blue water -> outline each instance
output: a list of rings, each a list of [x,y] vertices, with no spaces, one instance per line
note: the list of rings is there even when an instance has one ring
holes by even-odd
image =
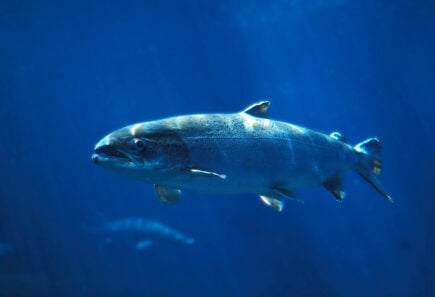
[[[0,242],[9,247],[0,252],[0,296],[299,296],[435,296],[435,229],[434,144],[433,133],[435,110],[435,5],[433,1],[378,0],[166,1],[2,1],[0,13]],[[108,132],[128,124],[180,114],[238,111],[264,98],[272,101],[269,116],[326,132],[341,131],[352,144],[371,136],[380,137],[384,147],[383,182],[395,200],[394,205],[387,202],[354,172],[346,176],[347,198],[340,204],[324,189],[303,190],[298,193],[305,204],[287,202],[282,214],[264,206],[256,196],[213,196],[185,193],[180,203],[168,206],[159,202],[150,185],[115,175],[94,165],[90,160],[95,143]],[[111,220],[139,217],[158,221],[196,239],[193,245],[166,242],[141,250],[125,245],[106,245],[100,235],[87,232],[83,226],[99,224],[101,217]]]

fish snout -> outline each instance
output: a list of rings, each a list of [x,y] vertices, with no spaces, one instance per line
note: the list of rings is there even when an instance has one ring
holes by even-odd
[[[113,146],[114,142],[112,137],[109,135],[103,138],[95,145],[94,150],[96,152],[103,147],[108,146]]]
[[[113,141],[111,140],[110,135],[103,137],[94,147],[94,152],[91,157],[91,161],[95,164],[97,165],[101,163],[102,159],[108,156],[105,154],[105,150],[113,145]]]
[[[112,134],[106,136],[99,141],[95,146],[93,156],[92,154],[91,159],[96,165],[110,164],[114,165],[115,164],[124,164],[131,161],[131,158],[128,152],[124,147],[118,136]]]

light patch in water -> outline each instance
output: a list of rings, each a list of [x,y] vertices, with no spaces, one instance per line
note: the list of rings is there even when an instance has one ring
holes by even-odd
[[[305,129],[294,125],[288,124],[289,128],[293,131],[292,132],[300,134],[305,134]]]
[[[142,125],[143,124],[137,124],[133,126],[130,131],[132,136],[135,136],[137,131]]]
[[[244,113],[241,114],[244,119],[243,124],[246,131],[252,132],[254,130],[254,126],[256,121],[256,119],[249,115]]]
[[[270,128],[271,126],[271,121],[268,119],[264,119],[261,123],[261,128],[266,129]],[[260,122],[256,122],[259,124],[260,124]]]
[[[196,115],[192,115],[192,117],[194,120],[198,120],[198,121],[202,120],[206,118],[206,115],[202,114],[198,114]],[[188,116],[186,119],[186,120],[190,121],[191,120]]]
[[[206,122],[203,120],[206,119],[206,115],[204,114],[194,114],[196,115],[181,116],[176,118],[175,123],[171,123],[172,128],[178,129],[182,129],[184,127],[188,126],[192,123],[202,123]]]
[[[256,118],[244,113],[241,114],[244,119],[243,123],[244,125],[245,130],[251,132],[256,128],[264,129],[265,130],[270,128],[272,124],[272,121],[268,119],[262,119]]]

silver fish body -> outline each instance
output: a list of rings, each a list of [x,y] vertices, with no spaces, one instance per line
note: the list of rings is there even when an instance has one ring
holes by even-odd
[[[181,168],[195,168],[224,175],[227,178],[211,178],[207,176],[197,176],[187,171],[174,175],[164,181],[159,182],[163,185],[188,190],[214,194],[233,193],[264,193],[276,186],[282,186],[291,188],[302,187],[315,187],[320,185],[331,176],[355,167],[358,159],[357,154],[352,147],[347,144],[320,133],[286,123],[255,117],[242,113],[227,115],[197,115],[176,117],[165,120],[167,124],[174,124],[180,128],[180,137],[184,143],[186,152],[185,157],[179,164]]]
[[[337,132],[328,135],[288,123],[269,119],[266,112],[270,103],[265,101],[252,105],[242,112],[230,114],[206,114],[179,116],[128,126],[109,134],[97,144],[93,158],[94,162],[118,173],[155,184],[157,193],[162,200],[178,201],[179,190],[185,190],[212,194],[257,193],[263,196],[262,201],[269,205],[281,204],[282,197],[293,196],[293,188],[325,186],[339,201],[344,197],[344,193],[341,176],[345,171],[356,170],[382,194],[390,200],[376,176],[380,173],[380,142],[375,138],[368,139],[354,147],[346,143],[344,138]]]

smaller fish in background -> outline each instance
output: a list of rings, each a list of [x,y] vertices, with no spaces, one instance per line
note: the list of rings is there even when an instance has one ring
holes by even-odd
[[[14,250],[13,245],[8,243],[0,242],[0,256],[4,255],[8,253],[10,253]]]
[[[137,242],[135,246],[136,249],[140,250],[148,248],[152,246],[153,242],[150,240],[143,240],[138,242]]]
[[[103,223],[93,227],[85,226],[85,230],[91,233],[101,234],[106,237],[103,246],[107,246],[113,244],[115,242],[132,246],[137,250],[143,250],[152,247],[156,242],[163,241],[168,241],[177,242],[188,245],[192,245],[194,243],[194,239],[185,235],[180,232],[157,221],[138,217],[136,218],[127,218],[110,221],[103,220]]]

